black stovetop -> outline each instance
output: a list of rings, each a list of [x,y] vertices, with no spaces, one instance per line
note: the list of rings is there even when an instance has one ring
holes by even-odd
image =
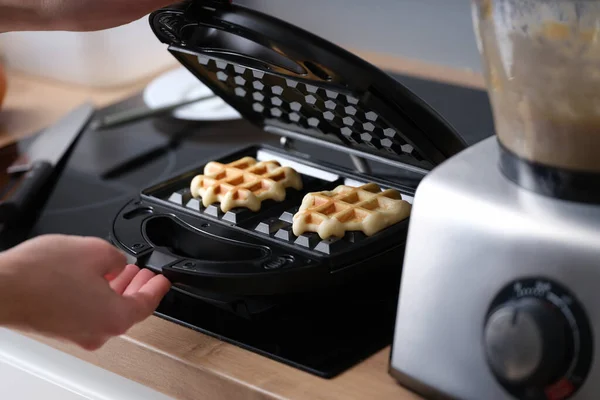
[[[396,261],[388,276],[373,277],[373,282],[361,282],[360,286],[280,299],[220,299],[210,303],[171,291],[158,308],[157,315],[323,377],[332,377],[391,343],[394,323],[401,259]],[[107,237],[114,217],[122,206],[142,189],[196,166],[218,154],[254,143],[278,144],[278,138],[254,128],[244,121],[212,122],[188,122],[161,118],[136,123],[116,129],[98,132],[86,131],[73,149],[37,221],[27,236],[55,233]],[[487,96],[484,92],[400,76],[396,78],[420,95],[450,121],[470,145],[489,136],[494,132]],[[351,166],[347,156],[311,146],[298,144],[298,149],[330,162]],[[374,174],[405,181],[415,178],[384,166],[373,165]],[[140,104],[140,95],[100,112],[104,113]],[[262,307],[267,311],[248,316],[244,309]]]

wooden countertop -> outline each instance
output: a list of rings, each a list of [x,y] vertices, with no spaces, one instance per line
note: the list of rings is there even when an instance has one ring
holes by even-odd
[[[384,349],[336,378],[329,380],[319,378],[197,332],[153,316],[133,328],[126,334],[111,340],[101,349],[95,352],[86,352],[75,346],[32,334],[27,334],[44,343],[181,400],[204,398],[211,399],[378,399],[411,400],[420,398],[397,384],[387,373],[389,348]],[[90,99],[100,106],[115,102],[135,93],[143,88],[150,79],[117,89],[91,89],[62,84],[10,71],[8,77],[8,95],[0,115],[0,147],[40,130],[86,99]],[[356,51],[362,56],[376,65],[395,72],[472,87],[483,88],[483,81],[480,76],[468,71],[459,71],[379,54]]]

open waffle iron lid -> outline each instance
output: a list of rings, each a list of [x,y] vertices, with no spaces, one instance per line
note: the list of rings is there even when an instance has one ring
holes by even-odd
[[[150,15],[150,26],[159,40],[169,45],[169,50],[180,63],[245,118],[265,130],[278,135],[314,143],[423,174],[467,146],[450,124],[421,99],[393,78],[367,62],[345,50],[309,32],[263,13],[233,4],[228,0],[218,1],[198,0],[179,3],[156,11]]]

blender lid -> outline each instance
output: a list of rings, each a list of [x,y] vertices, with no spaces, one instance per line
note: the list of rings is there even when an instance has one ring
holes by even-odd
[[[184,2],[158,10],[150,15],[151,28],[160,41],[169,45],[169,50],[178,61],[246,119],[271,133],[317,144],[424,174],[441,162],[464,149],[467,145],[449,123],[410,90],[387,74],[355,55],[305,30],[260,12],[224,1],[204,1]]]

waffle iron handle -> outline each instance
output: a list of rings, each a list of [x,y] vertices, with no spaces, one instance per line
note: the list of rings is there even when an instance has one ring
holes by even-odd
[[[307,260],[289,255],[269,252],[267,256],[260,259],[241,260],[220,262],[192,259],[179,259],[175,262],[161,267],[157,272],[161,273],[176,287],[187,293],[194,290],[207,291],[213,293],[236,295],[269,295],[277,293],[286,293],[294,288],[287,284],[283,284],[280,280],[281,273],[298,275],[298,279],[293,281],[293,285],[315,286],[315,282],[320,282],[321,268],[314,268],[307,274],[302,274],[303,268],[294,268],[306,264]],[[162,257],[172,257],[168,252],[163,253],[164,249],[157,249],[153,251]],[[155,269],[156,265],[146,265],[151,269]],[[167,258],[162,259],[168,262]]]
[[[283,268],[294,263],[294,257],[287,255],[274,254],[269,251],[263,251],[262,257],[250,257],[227,261],[202,260],[193,258],[182,258],[173,254],[166,248],[156,247],[144,263],[145,267],[161,273],[173,283],[178,283],[193,286],[193,282],[199,279],[210,279],[210,277],[242,274],[246,274],[266,272]]]

